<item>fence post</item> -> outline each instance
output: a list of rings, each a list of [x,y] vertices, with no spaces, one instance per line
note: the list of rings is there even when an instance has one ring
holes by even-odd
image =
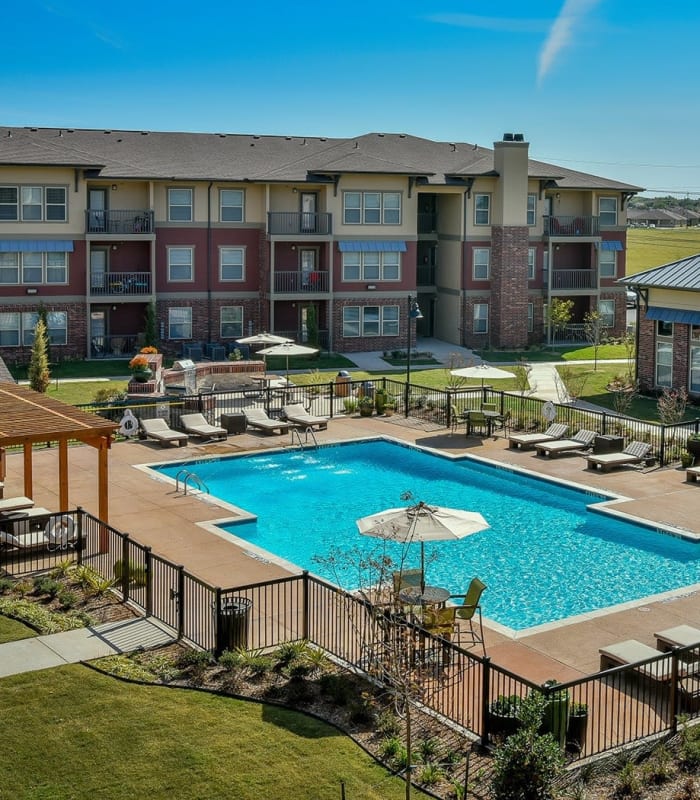
[[[129,553],[129,533],[124,533],[122,537],[122,586],[121,588],[123,597],[125,604],[129,599],[130,572]]]
[[[152,548],[149,546],[145,546],[144,551],[146,586],[145,611],[147,616],[151,616],[153,608],[153,583],[151,569],[152,571]]]
[[[404,395],[405,413],[405,417],[408,418],[409,416],[409,407],[410,385],[407,379],[404,388]]]
[[[672,675],[669,689],[670,695],[669,702],[672,715],[670,722],[670,731],[674,736],[677,732],[678,724],[678,715],[680,711],[678,707],[680,698],[680,694],[678,691],[679,669],[679,656],[678,649],[673,649],[671,655],[672,662],[671,665],[671,673]]]
[[[607,413],[603,411],[602,416],[602,428],[601,435],[606,435],[607,427]]]
[[[223,651],[222,643],[223,641],[222,616],[221,612],[222,608],[222,590],[219,586],[214,589],[215,597],[214,601],[215,621],[215,636],[214,651],[217,658]]]
[[[186,599],[184,594],[185,590],[185,575],[184,566],[178,565],[176,568],[178,572],[178,587],[177,589],[179,601],[178,606],[178,625],[177,629],[178,635],[178,639],[182,639],[184,637],[185,627],[185,611]]]
[[[659,466],[665,466],[665,448],[666,428],[665,424],[661,426],[660,448],[659,459]]]
[[[302,601],[303,612],[302,621],[302,638],[308,641],[309,635],[309,607],[310,603],[309,594],[309,573],[305,569],[302,574],[302,590],[303,594]]]
[[[490,700],[490,677],[491,679],[490,657],[485,656],[482,661],[482,695],[481,699],[482,703],[481,738],[481,744],[484,748],[488,745],[489,735],[489,717],[488,712]]]
[[[335,385],[333,381],[329,381],[329,390],[330,410],[329,417],[333,419],[334,413],[333,414],[334,409],[335,389]]]
[[[83,562],[84,534],[83,523],[85,512],[82,506],[77,506],[77,542],[76,546],[77,554],[77,562],[80,566]]]

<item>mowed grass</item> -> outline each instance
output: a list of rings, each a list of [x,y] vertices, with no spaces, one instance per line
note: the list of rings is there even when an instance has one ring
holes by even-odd
[[[0,644],[13,641],[34,637],[38,635],[33,629],[18,621],[0,614]]]
[[[627,232],[627,248],[626,267],[627,275],[631,275],[641,271],[676,261],[680,259],[700,253],[700,226],[699,228],[659,229],[630,228]]]
[[[0,708],[6,739],[0,764],[0,799],[5,800],[120,800],[135,798],[154,800],[200,800],[204,798],[251,800],[275,797],[338,800],[343,780],[348,798],[368,800],[397,800],[405,796],[404,782],[391,776],[348,738],[319,721],[285,709],[194,691],[124,683],[77,664],[44,671],[26,673],[0,679]]]

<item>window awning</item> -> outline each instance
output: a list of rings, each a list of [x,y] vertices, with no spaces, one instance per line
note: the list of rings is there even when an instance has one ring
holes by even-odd
[[[646,318],[656,320],[689,324],[700,325],[700,311],[695,311],[676,309],[661,307],[649,306],[646,313]]]
[[[74,242],[71,240],[0,240],[0,252],[74,252]]]
[[[339,241],[338,245],[340,252],[405,252],[407,249],[405,241]]]
[[[600,249],[602,250],[623,251],[623,247],[621,242],[617,240],[604,240],[600,242]]]

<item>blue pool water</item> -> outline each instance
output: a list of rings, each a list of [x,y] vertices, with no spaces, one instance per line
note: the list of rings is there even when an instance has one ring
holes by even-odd
[[[453,593],[464,592],[471,577],[477,575],[489,586],[481,601],[485,616],[515,630],[523,629],[700,582],[700,545],[585,508],[607,498],[465,459],[457,461],[384,440],[321,447],[315,450],[279,452],[188,462],[188,466],[206,483],[212,494],[257,515],[257,521],[229,525],[226,530],[243,540],[349,589],[359,583],[357,568],[337,570],[315,559],[328,557],[336,546],[347,552],[357,549],[366,554],[387,547],[396,562],[407,552],[404,567],[419,566],[420,545],[402,546],[359,535],[355,519],[386,509],[410,504],[401,500],[401,494],[409,490],[416,501],[481,512],[492,527],[462,540],[426,544],[426,582],[448,588]],[[174,478],[184,462],[160,466],[157,471]]]

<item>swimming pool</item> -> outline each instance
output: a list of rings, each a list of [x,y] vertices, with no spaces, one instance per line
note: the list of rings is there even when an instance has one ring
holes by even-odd
[[[312,450],[284,451],[156,465],[158,472],[172,478],[186,465],[208,485],[211,494],[258,516],[256,521],[227,524],[223,529],[242,540],[350,589],[357,585],[357,570],[333,569],[315,559],[327,557],[335,547],[369,553],[385,546],[397,561],[401,558],[402,546],[359,535],[356,518],[403,504],[401,494],[409,490],[416,501],[482,512],[491,528],[461,540],[427,544],[426,582],[448,588],[453,593],[464,592],[472,576],[477,575],[489,586],[481,601],[485,617],[518,631],[700,582],[700,545],[587,508],[610,498],[469,459],[452,459],[384,439],[325,446]],[[404,567],[419,566],[420,545],[410,545]]]

